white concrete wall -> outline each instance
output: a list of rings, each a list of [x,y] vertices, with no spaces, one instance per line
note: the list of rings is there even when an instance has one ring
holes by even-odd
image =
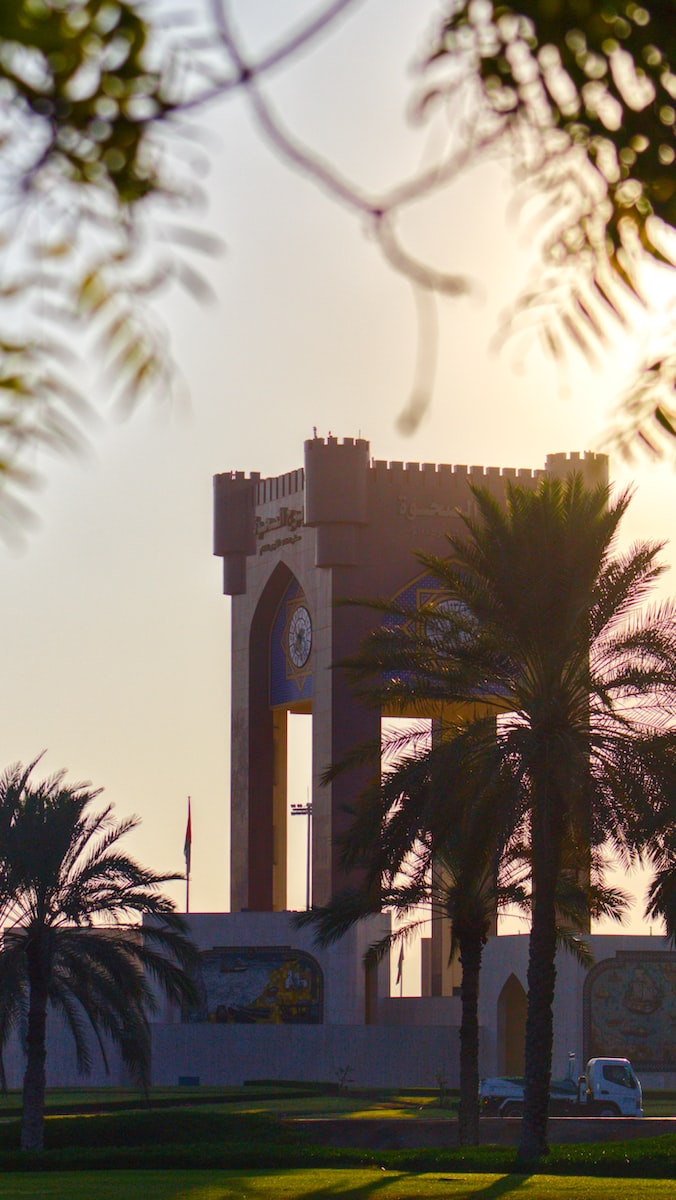
[[[447,1086],[458,1087],[458,1029],[453,1027],[397,1028],[378,1026],[223,1025],[153,1025],[153,1084],[176,1085],[181,1076],[197,1078],[202,1086],[236,1085],[260,1079],[336,1082],[338,1072],[349,1066],[351,1079],[355,1086],[397,1087],[401,1086],[435,1088],[441,1075]]]
[[[379,999],[377,1024],[415,1027],[426,1026],[454,1026],[459,1027],[461,1019],[461,1002],[459,997],[436,996],[424,997],[395,997]]]
[[[457,1086],[459,1001],[450,999],[402,1000],[389,998],[389,959],[384,960],[378,967],[378,1025],[365,1025],[365,1004],[363,955],[370,944],[390,931],[390,917],[386,914],[361,923],[336,944],[324,950],[315,946],[313,930],[297,930],[289,913],[238,913],[226,914],[192,914],[188,919],[191,933],[200,951],[219,946],[288,946],[311,953],[324,973],[324,1025],[181,1024],[180,1013],[163,1003],[153,1025],[153,1084],[176,1085],[180,1077],[198,1077],[201,1085],[240,1085],[247,1080],[266,1079],[336,1082],[338,1072],[349,1065],[355,1086],[414,1086],[435,1088],[439,1073],[449,1086]]]
[[[90,1037],[90,1048],[92,1060],[92,1072],[88,1075],[82,1075],[78,1072],[75,1053],[71,1036],[60,1016],[52,1010],[48,1010],[46,1080],[48,1088],[81,1087],[132,1086],[128,1072],[122,1061],[118,1049],[109,1043],[105,1044],[108,1070],[95,1038]],[[13,1090],[22,1088],[26,1062],[19,1037],[14,1033],[3,1050],[3,1055],[8,1087]]]
[[[324,976],[324,1023],[328,1025],[363,1025],[365,1020],[365,977],[362,958],[371,943],[385,936],[390,931],[390,917],[386,913],[361,922],[338,942],[325,949],[315,946],[313,929],[296,929],[291,914],[284,912],[272,913],[239,912],[222,914],[191,914],[187,919],[191,935],[200,952],[219,947],[289,947],[309,953],[319,964]],[[378,996],[389,995],[389,956],[378,966]],[[156,1020],[166,1023],[180,1023],[180,1013],[158,998],[159,1007]]]
[[[321,951],[314,946],[312,931],[296,929],[289,914],[237,913],[232,914],[193,914],[188,918],[192,934],[201,951],[218,946],[290,946],[314,955],[324,974],[324,1025],[243,1025],[181,1024],[180,1013],[162,1000],[153,1021],[153,1084],[176,1084],[180,1076],[197,1076],[202,1084],[240,1084],[249,1079],[272,1078],[335,1082],[337,1072],[349,1065],[356,1085],[435,1087],[438,1074],[451,1086],[458,1086],[460,1002],[458,997],[390,998],[388,961],[379,967],[378,1025],[365,1025],[363,954],[368,945],[390,927],[387,915],[362,924],[333,947]],[[526,989],[529,940],[526,934],[492,938],[485,949],[479,1001],[481,1075],[497,1074],[497,1000],[504,984],[512,972]],[[583,1070],[583,988],[586,971],[569,954],[558,954],[553,1069],[555,1078],[565,1075],[570,1051],[576,1054],[578,1070]],[[97,1047],[93,1044],[94,1071],[88,1080],[78,1074],[70,1035],[56,1014],[50,1012],[48,1029],[47,1086],[127,1085],[129,1081],[116,1050],[110,1049],[108,1075]],[[615,957],[618,951],[667,951],[666,939],[623,935],[595,935],[588,939],[596,964]],[[14,1036],[3,1051],[9,1087],[21,1087],[25,1063],[19,1040]],[[639,1073],[644,1087],[676,1087],[676,1072]]]

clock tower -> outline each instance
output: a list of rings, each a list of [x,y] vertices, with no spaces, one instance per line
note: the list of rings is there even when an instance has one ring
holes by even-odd
[[[359,704],[338,664],[355,652],[374,622],[374,614],[340,600],[414,595],[428,601],[430,584],[421,573],[414,552],[444,554],[447,534],[459,530],[458,512],[472,509],[470,483],[485,487],[502,501],[507,479],[534,488],[540,478],[579,472],[588,486],[608,480],[607,456],[551,454],[542,470],[374,461],[367,440],[315,437],[305,442],[304,467],[270,479],[237,471],[214,477],[214,552],[224,560],[224,592],[232,597],[231,828],[231,909],[267,912],[286,910],[287,724],[289,712],[312,714],[312,859],[313,901],[322,904],[349,882],[341,867],[336,840],[349,821],[349,807],[367,779],[362,772],[345,772],[327,783],[325,771],[358,744],[379,739],[381,714]]]

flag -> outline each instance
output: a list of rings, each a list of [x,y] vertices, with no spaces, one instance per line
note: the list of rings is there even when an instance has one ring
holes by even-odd
[[[184,847],[184,854],[186,865],[186,876],[190,875],[191,857],[192,833],[191,828],[191,810],[190,797],[188,797],[188,813]]]
[[[402,977],[402,973],[404,958],[404,949],[402,944],[400,948],[399,958],[398,959],[397,974],[395,984],[400,984]]]

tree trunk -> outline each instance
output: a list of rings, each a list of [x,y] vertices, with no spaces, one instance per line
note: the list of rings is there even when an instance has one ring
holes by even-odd
[[[533,904],[529,954],[524,1086],[524,1109],[518,1159],[524,1163],[534,1163],[549,1152],[547,1137],[548,1108],[551,1077],[553,1037],[553,1008],[556,974],[556,888],[560,862],[562,835],[560,815],[552,820],[534,818],[532,836],[533,868]]]
[[[483,945],[481,933],[470,936],[458,936],[462,971],[461,988],[461,999],[462,1011],[460,1031],[460,1090],[458,1138],[460,1146],[479,1144],[479,1041],[478,1008],[479,982]]]
[[[47,977],[39,947],[31,947],[28,953],[29,1004],[27,1040],[27,1062],[23,1086],[21,1138],[21,1150],[43,1150],[45,1093],[46,1023],[48,995]]]

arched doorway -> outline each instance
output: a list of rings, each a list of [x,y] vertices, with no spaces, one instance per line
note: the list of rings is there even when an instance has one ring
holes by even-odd
[[[522,1075],[524,1071],[524,1058],[527,999],[525,990],[513,972],[505,983],[500,993],[497,1004],[497,1051],[498,1073],[506,1075]]]
[[[260,911],[281,911],[287,908],[287,873],[288,823],[287,766],[288,720],[290,713],[309,714],[312,710],[312,624],[308,601],[298,580],[285,564],[279,564],[271,575],[258,603],[251,623],[249,642],[249,751],[248,908]]]

